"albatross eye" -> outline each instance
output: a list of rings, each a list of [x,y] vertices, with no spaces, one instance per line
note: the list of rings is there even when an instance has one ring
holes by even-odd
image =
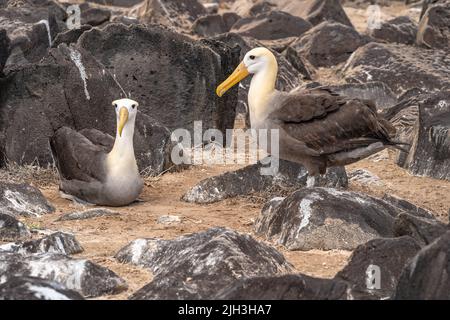
[[[254,55],[250,55],[249,57],[252,61],[253,60],[256,58]]]
[[[115,103],[113,105],[117,110],[118,105]]]
[[[136,104],[132,104],[132,108],[135,109],[136,108]]]

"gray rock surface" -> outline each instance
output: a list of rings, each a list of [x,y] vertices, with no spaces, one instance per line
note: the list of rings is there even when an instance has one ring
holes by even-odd
[[[4,283],[0,285],[0,300],[83,300],[83,297],[78,292],[69,289],[56,282],[34,277],[28,277],[25,276],[21,277],[11,277]]]
[[[0,213],[7,214],[13,216],[37,217],[54,212],[54,208],[41,193],[40,190],[27,184],[19,184],[2,182],[0,185]]]
[[[250,165],[238,170],[224,173],[214,177],[204,179],[185,193],[182,198],[184,201],[198,203],[213,203],[228,198],[247,195],[259,192],[268,192],[272,194],[277,194],[281,189],[285,191],[289,190],[293,191],[299,188],[306,186],[307,174],[307,170],[301,165],[288,161],[280,160],[279,165],[279,172],[275,175],[261,175],[261,168],[265,167],[261,163]],[[341,167],[329,168],[324,176],[319,178],[318,185],[330,187],[346,187],[348,183],[345,169]]]
[[[106,268],[87,260],[81,260],[73,259],[64,255],[49,253],[29,255],[25,256],[18,253],[4,252],[0,252],[0,284],[3,284],[13,277],[31,276],[45,279],[51,281],[55,281],[63,285],[69,289],[74,290],[80,293],[85,297],[95,297],[107,294],[115,294],[127,289],[126,282],[112,271]]]
[[[0,212],[0,240],[12,240],[31,237],[30,231],[29,231],[28,227],[14,217],[10,215]]]
[[[450,48],[450,2],[441,4],[433,5],[428,8],[421,19],[419,24],[416,41],[417,44],[430,48],[443,49],[448,51]]]
[[[255,240],[248,235],[241,234],[224,228],[213,228],[205,231],[188,235],[171,240],[151,239],[137,239],[119,251],[116,255],[116,259],[121,262],[131,263],[150,268],[154,275],[153,281],[131,295],[131,299],[143,300],[152,299],[209,299],[221,288],[242,277],[275,275],[292,272],[293,268],[277,250]]]
[[[417,32],[417,25],[410,17],[404,16],[399,16],[389,20],[381,23],[380,28],[368,29],[368,34],[372,37],[380,41],[395,43],[409,44],[410,45],[415,43]]]
[[[119,212],[104,208],[93,208],[95,209],[90,209],[86,210],[67,213],[58,218],[57,221],[82,220],[96,218],[99,217],[104,217],[119,216],[120,214]]]
[[[55,253],[68,255],[80,253],[84,251],[84,250],[80,244],[76,239],[74,235],[66,233],[61,232],[57,232],[50,235],[44,237],[40,239],[23,242],[10,243],[2,245],[0,245],[0,251],[4,251],[18,253],[26,255],[38,253]]]

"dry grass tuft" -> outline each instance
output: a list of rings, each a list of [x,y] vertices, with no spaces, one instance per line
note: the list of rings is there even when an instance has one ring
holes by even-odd
[[[37,165],[20,165],[16,163],[12,162],[7,162],[5,167],[0,168],[0,181],[18,183],[27,183],[34,186],[39,187],[45,187],[50,185],[54,185],[59,183],[59,179],[58,174],[56,167],[43,168]]]

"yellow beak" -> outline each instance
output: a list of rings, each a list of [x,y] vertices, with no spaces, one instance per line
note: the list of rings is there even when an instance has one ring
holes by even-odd
[[[247,68],[243,62],[241,62],[238,66],[228,78],[218,86],[216,90],[216,94],[220,97],[231,88],[249,75]]]
[[[120,137],[122,134],[122,132],[125,125],[128,120],[129,113],[127,108],[123,107],[122,107],[119,112],[119,119],[118,130]]]

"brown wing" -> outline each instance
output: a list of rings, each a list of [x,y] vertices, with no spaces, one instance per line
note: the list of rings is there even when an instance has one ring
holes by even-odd
[[[102,132],[96,129],[91,128],[93,129],[83,129],[79,131],[79,133],[86,137],[89,140],[95,145],[103,148],[104,151],[108,153],[111,151],[114,144],[114,138],[110,135]]]
[[[87,182],[100,181],[104,181],[106,175],[104,165],[106,154],[104,147],[95,145],[82,134],[68,127],[62,127],[56,131],[50,141],[51,149],[61,177],[67,180],[78,180]]]
[[[305,90],[292,94],[287,94],[281,98],[278,108],[268,116],[273,120],[278,122],[278,126],[288,135],[297,140],[301,141],[309,148],[316,151],[320,154],[329,154],[365,146],[377,141],[390,143],[388,131],[391,130],[388,123],[379,117],[373,104],[363,100],[351,99],[335,94],[324,88]]]

